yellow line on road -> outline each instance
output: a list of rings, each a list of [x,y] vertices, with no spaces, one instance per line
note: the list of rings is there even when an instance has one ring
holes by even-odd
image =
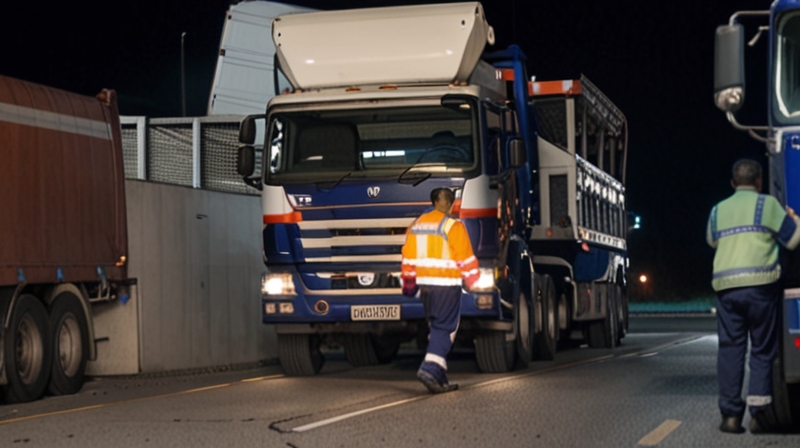
[[[270,379],[275,379],[284,377],[286,375],[280,374],[241,380],[236,382],[204,387],[172,393],[132,399],[77,408],[38,414],[0,421],[0,425],[15,423],[42,418],[80,412],[116,406],[126,404],[172,397],[218,389],[244,383]]]
[[[656,446],[679,426],[683,422],[675,420],[666,420],[654,430],[638,441],[637,446]]]

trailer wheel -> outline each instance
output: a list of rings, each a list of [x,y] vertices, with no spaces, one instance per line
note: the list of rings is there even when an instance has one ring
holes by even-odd
[[[346,334],[340,339],[349,363],[356,367],[367,366],[387,363],[394,359],[399,349],[399,343],[393,342],[384,342],[372,335],[368,334]]]
[[[53,350],[53,362],[50,382],[48,388],[49,392],[55,395],[75,394],[83,387],[86,365],[89,355],[88,328],[87,323],[80,300],[71,292],[67,291],[58,295],[50,305],[49,314],[49,331],[51,338]]]
[[[320,350],[321,341],[318,335],[310,334],[278,334],[278,356],[284,371],[289,376],[310,376],[319,373],[324,363],[325,359]]]
[[[5,368],[8,384],[3,387],[3,394],[7,403],[13,403],[33,401],[41,397],[47,386],[52,364],[52,347],[50,343],[47,312],[43,304],[35,297],[27,293],[18,297],[11,315],[10,325],[3,341]]]
[[[541,332],[535,336],[534,351],[534,355],[536,359],[545,360],[554,360],[557,348],[557,334],[558,330],[555,289],[551,276],[545,274],[541,276],[542,284],[537,302],[538,319],[541,319]]]
[[[616,314],[617,307],[613,295],[608,294],[609,290],[606,290],[606,295],[607,307],[605,319],[599,321],[593,322],[589,325],[589,345],[593,348],[612,348],[616,347],[618,338],[618,320]],[[598,285],[598,288],[606,288],[606,285]]]

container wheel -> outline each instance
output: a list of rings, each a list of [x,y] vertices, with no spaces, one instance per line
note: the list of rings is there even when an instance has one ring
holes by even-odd
[[[278,356],[284,371],[289,376],[310,376],[319,373],[324,363],[325,359],[320,350],[321,341],[319,336],[314,334],[278,334]]]
[[[83,387],[86,365],[89,355],[88,329],[86,320],[80,300],[72,291],[65,291],[58,295],[51,304],[49,308],[49,331],[51,338],[53,350],[53,362],[50,382],[48,388],[49,392],[55,395],[72,394],[76,393]]]
[[[593,322],[589,326],[589,346],[593,348],[616,348],[618,340],[618,333],[617,304],[613,294],[609,294],[608,288],[606,291],[606,302],[607,306],[605,319]],[[607,285],[597,285],[598,291],[602,288],[607,288]]]
[[[8,383],[3,388],[3,394],[7,403],[16,403],[33,401],[41,397],[47,386],[51,371],[52,363],[52,346],[50,342],[47,311],[44,306],[35,296],[25,294],[18,297],[12,311],[10,325],[3,341],[5,367]]]

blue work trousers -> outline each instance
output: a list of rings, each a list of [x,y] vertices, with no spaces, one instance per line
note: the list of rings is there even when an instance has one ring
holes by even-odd
[[[461,286],[435,286],[421,285],[421,298],[430,329],[430,336],[425,361],[436,363],[446,370],[447,369],[446,358],[452,347],[459,324],[461,303]]]
[[[718,358],[719,406],[722,416],[742,416],[748,404],[752,415],[760,411],[771,404],[773,385],[772,380],[773,364],[778,348],[778,330],[780,326],[777,320],[777,314],[781,291],[776,283],[760,286],[736,288],[719,291],[717,303],[719,346]],[[750,378],[746,404],[742,397],[742,390],[749,334],[751,344],[749,365],[750,369]]]

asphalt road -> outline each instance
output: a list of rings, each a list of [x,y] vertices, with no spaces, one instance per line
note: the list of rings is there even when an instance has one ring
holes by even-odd
[[[603,350],[578,347],[560,351],[555,362],[534,362],[527,370],[492,375],[477,373],[473,354],[466,350],[451,354],[450,378],[462,386],[457,392],[431,396],[413,376],[423,354],[411,348],[404,349],[393,363],[377,367],[351,368],[342,353],[332,352],[321,374],[310,378],[284,377],[277,365],[244,370],[175,376],[114,378],[94,378],[75,396],[51,397],[32,403],[0,406],[0,447],[300,447],[587,447],[711,447],[800,447],[800,435],[729,435],[718,432],[719,417],[716,405],[717,382],[715,366],[717,343],[713,318],[633,318],[630,332],[619,349]]]

